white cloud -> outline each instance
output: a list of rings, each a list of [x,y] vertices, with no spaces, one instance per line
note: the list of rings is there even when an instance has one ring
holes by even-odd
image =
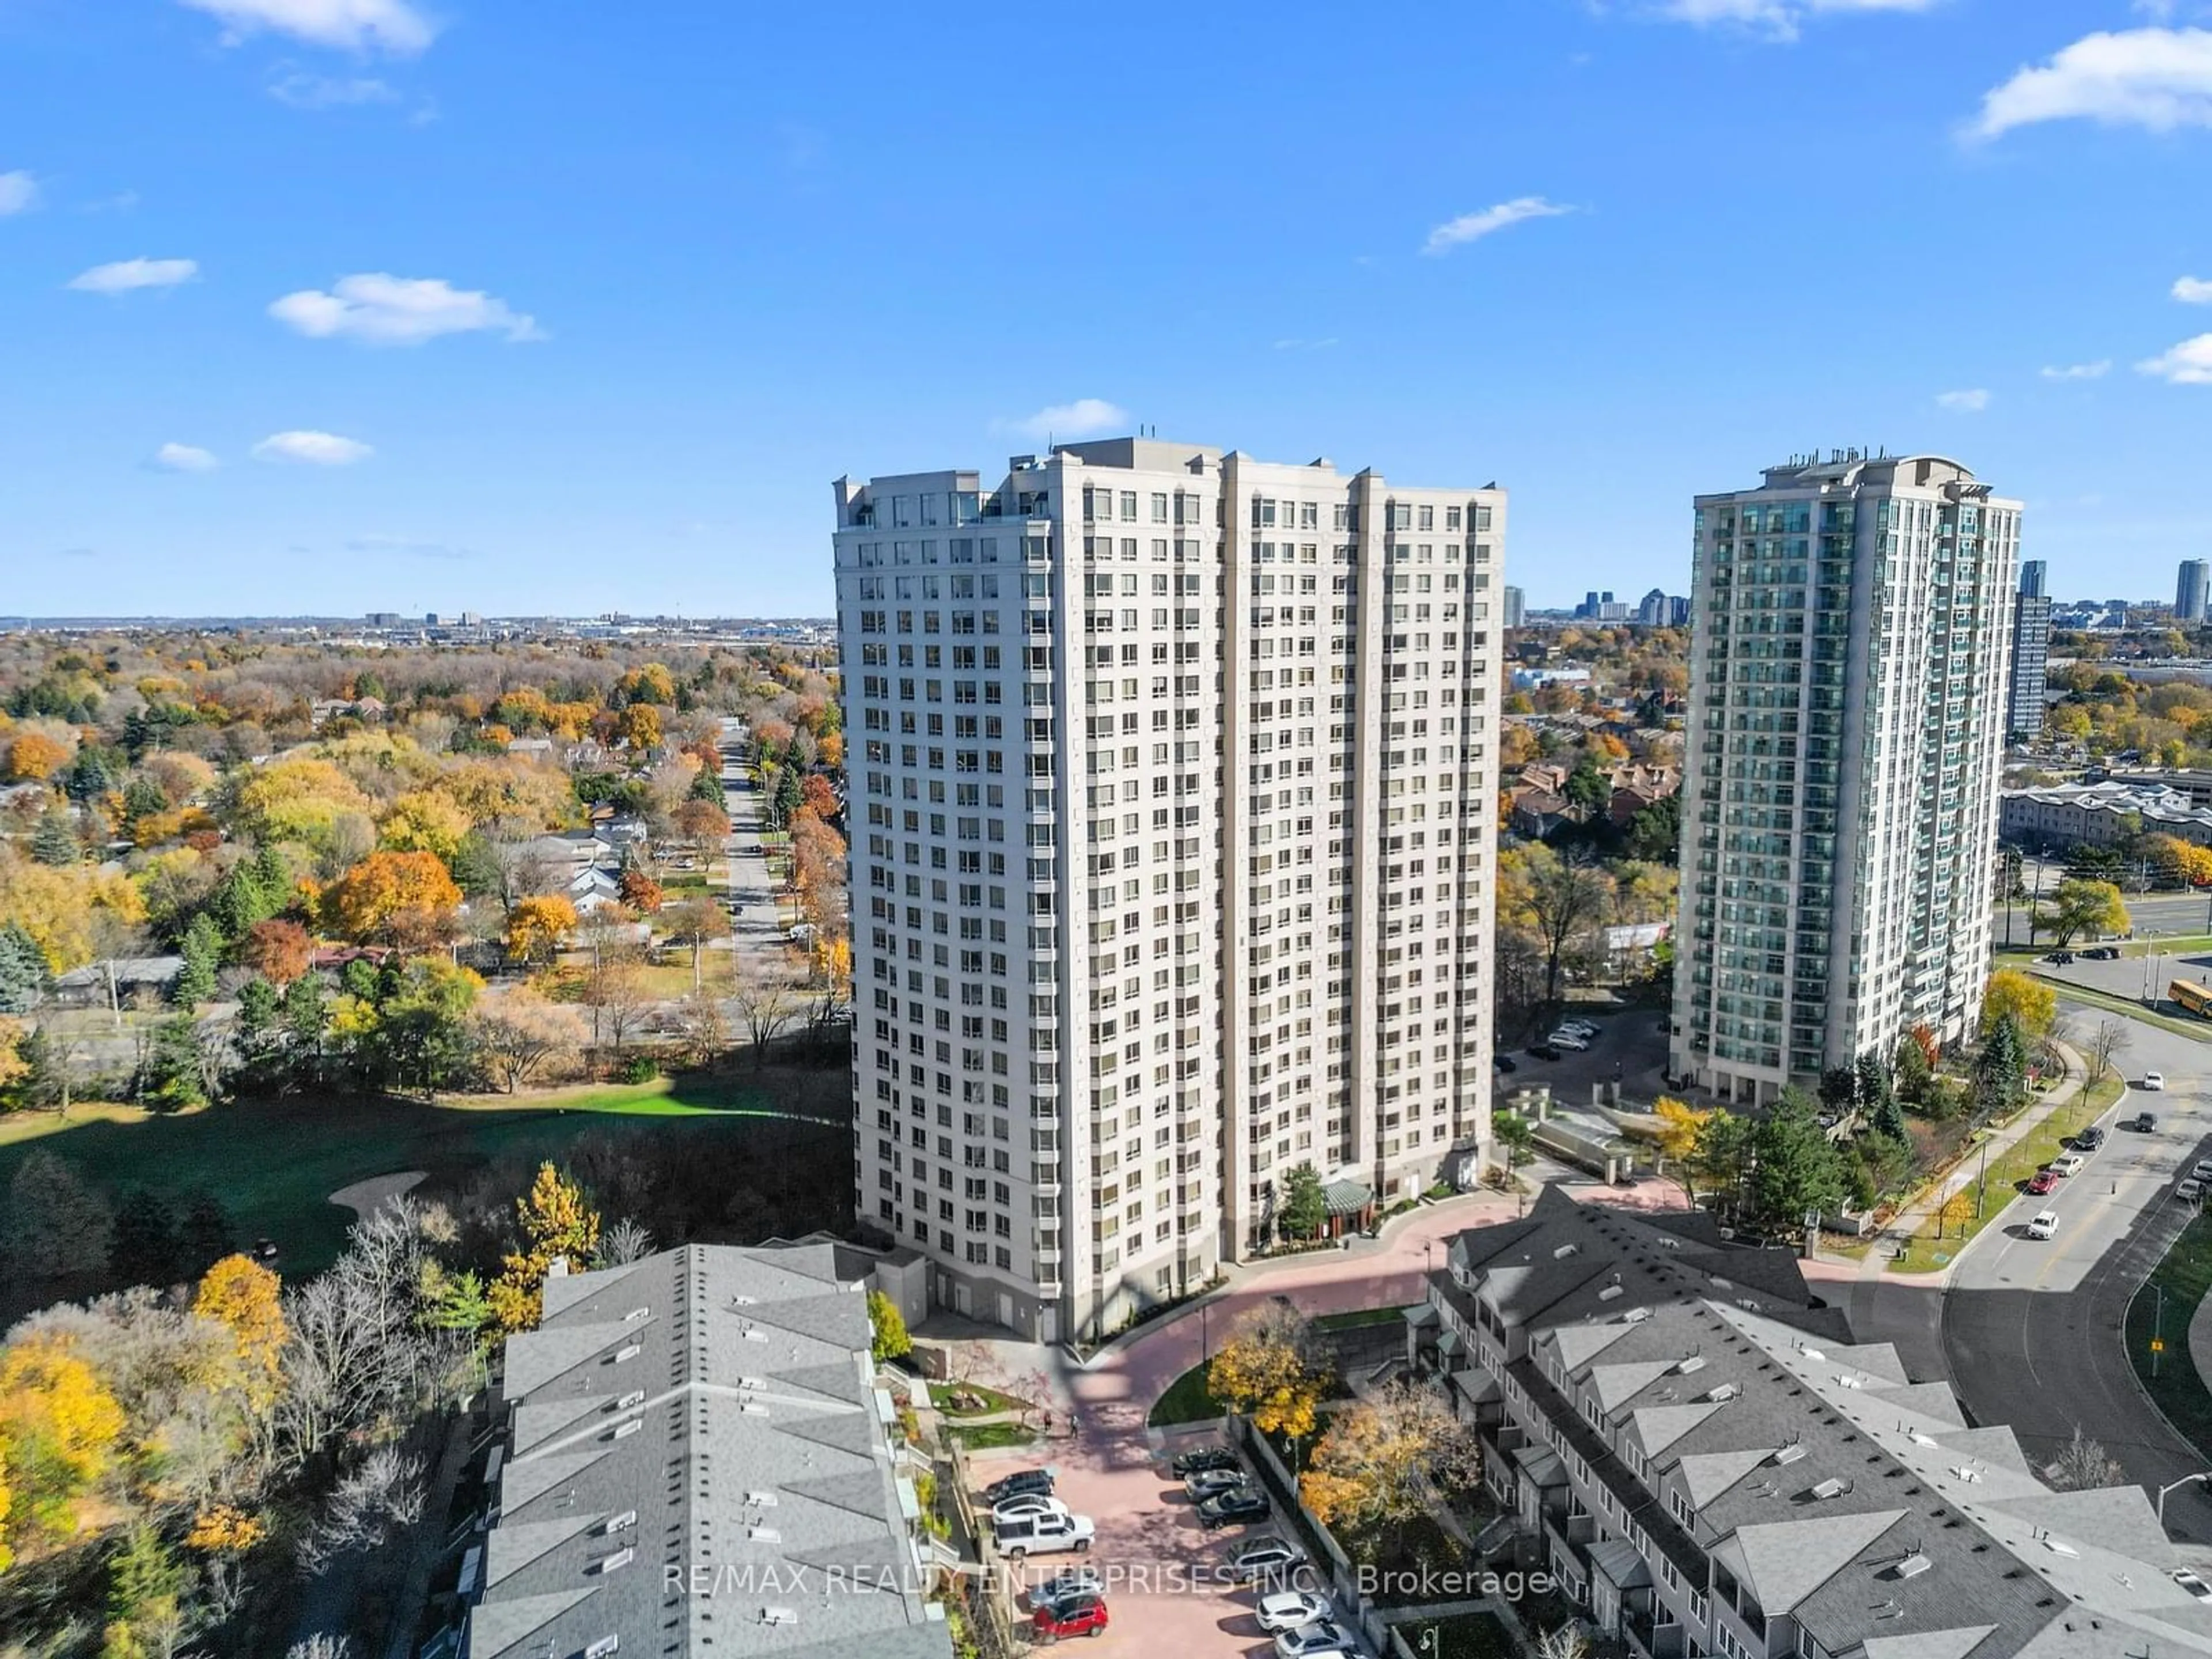
[[[1979,115],[1967,131],[1972,137],[1992,138],[2015,128],[2053,120],[2084,118],[2111,125],[2137,125],[2161,132],[2185,126],[2212,125],[2212,30],[2149,27],[2091,34],[2059,51],[2045,66],[2021,69],[2010,80],[1985,94]]]
[[[1990,404],[1990,394],[1985,388],[1949,391],[1938,394],[1936,400],[1940,407],[1954,411],[1978,413],[1986,410]]]
[[[2139,373],[2160,378],[2172,384],[2212,385],[2212,333],[2205,333],[2176,345],[2157,357],[2140,362],[2135,366]]]
[[[1574,208],[1551,203],[1542,197],[1523,197],[1476,212],[1460,216],[1432,229],[1423,250],[1425,254],[1440,254],[1455,246],[1471,242],[1525,221],[1565,216],[1577,211]]]
[[[405,279],[382,273],[365,273],[340,277],[330,293],[312,289],[284,295],[268,307],[269,314],[309,337],[346,337],[373,344],[416,345],[443,335],[487,331],[504,333],[510,343],[544,339],[532,317],[514,312],[504,302],[480,291],[458,290],[442,279]]]
[[[25,211],[37,205],[40,198],[40,188],[36,179],[27,171],[18,170],[0,173],[0,218]]]
[[[336,78],[302,71],[293,71],[271,81],[266,88],[272,98],[294,108],[308,110],[397,102],[402,95],[386,81],[371,77]]]
[[[1130,425],[1129,414],[1111,402],[1094,398],[1083,398],[1064,404],[1049,406],[1025,417],[994,423],[1001,429],[1042,441],[1080,438]]]
[[[2185,276],[2176,280],[2171,290],[2171,297],[2180,302],[2192,304],[2212,304],[2212,280]]]
[[[369,445],[352,439],[316,430],[292,430],[275,434],[255,445],[252,453],[258,459],[329,466],[348,465],[370,457],[374,452]]]
[[[158,470],[176,472],[203,472],[215,470],[219,465],[218,459],[211,452],[198,447],[173,442],[164,442],[155,453],[150,464]]]
[[[105,295],[117,295],[143,289],[171,287],[190,281],[198,271],[196,261],[186,258],[155,259],[141,257],[96,266],[82,272],[66,285],[71,289]]]
[[[2111,360],[2100,360],[2093,362],[2064,366],[2045,366],[2039,370],[2042,379],[2056,381],[2075,381],[2100,379],[2108,373],[2112,366]]]
[[[1876,12],[1923,12],[1944,3],[1946,0],[1662,0],[1657,15],[1668,19],[1702,26],[1730,26],[1762,31],[1776,40],[1795,40],[1804,21],[1811,15]]]
[[[375,50],[395,55],[411,55],[427,49],[437,33],[437,26],[407,0],[181,0],[181,3],[218,18],[225,25],[224,43],[231,45],[263,30],[275,31],[315,45],[362,52]]]

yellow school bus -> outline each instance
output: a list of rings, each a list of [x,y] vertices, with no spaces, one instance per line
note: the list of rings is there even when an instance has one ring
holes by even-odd
[[[2196,982],[2178,979],[2171,982],[2168,991],[2169,999],[2186,1012],[2204,1018],[2212,1018],[2212,990]]]

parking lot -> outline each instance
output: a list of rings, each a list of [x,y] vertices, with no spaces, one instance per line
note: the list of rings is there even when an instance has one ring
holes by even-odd
[[[1230,1583],[1222,1571],[1231,1552],[1245,1540],[1265,1534],[1296,1536],[1279,1517],[1209,1532],[1200,1528],[1195,1507],[1168,1467],[1173,1451],[1215,1440],[1212,1431],[1139,1431],[1086,1436],[1079,1446],[1054,1446],[1055,1496],[1096,1524],[1096,1539],[1088,1554],[1041,1555],[1008,1567],[1009,1576],[1029,1585],[1070,1568],[1086,1565],[1100,1574],[1110,1618],[1107,1630],[1085,1641],[1083,1654],[1108,1659],[1121,1652],[1198,1659],[1202,1656],[1273,1656],[1273,1638],[1260,1628],[1255,1610],[1261,1595],[1280,1583],[1258,1587]],[[970,1462],[971,1486],[977,1492],[1003,1474],[1038,1464],[1027,1454],[979,1454]],[[1018,1624],[1029,1617],[1024,1601],[1015,1603]]]
[[[1577,1008],[1570,1011],[1570,1017],[1587,1019],[1600,1028],[1586,1051],[1561,1048],[1559,1060],[1546,1060],[1529,1054],[1528,1044],[1502,1052],[1514,1062],[1514,1072],[1496,1073],[1496,1085],[1501,1094],[1534,1085],[1549,1085],[1556,1105],[1572,1115],[1586,1116],[1591,1113],[1593,1088],[1618,1081],[1621,1085],[1623,1105],[1643,1108],[1668,1090],[1663,1079],[1668,1061],[1665,1012],[1647,1007],[1603,1012]]]
[[[2176,978],[2212,984],[2212,954],[2196,952],[2122,957],[2116,960],[2092,960],[2082,955],[2083,947],[2073,947],[2071,963],[2057,963],[2048,960],[2049,952],[2039,954],[2033,965],[2035,973],[2063,984],[2076,985],[2137,1002],[2151,995],[2161,1000],[2160,1011],[2172,1015],[2179,1012],[2163,1001],[2168,987]]]

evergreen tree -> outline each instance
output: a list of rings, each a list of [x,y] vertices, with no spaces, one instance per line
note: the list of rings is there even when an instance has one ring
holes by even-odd
[[[1905,1120],[1887,1072],[1874,1054],[1863,1055],[1857,1063],[1860,1097],[1875,1132],[1902,1143],[1908,1139]]]
[[[179,1243],[174,1218],[167,1205],[151,1189],[134,1188],[116,1209],[109,1232],[109,1267],[116,1276],[130,1285],[164,1285],[180,1281],[186,1276],[179,1271]]]
[[[157,786],[145,778],[133,778],[126,784],[122,794],[122,818],[126,824],[136,823],[139,819],[167,811],[167,799]]]
[[[1802,1228],[1806,1212],[1836,1213],[1850,1194],[1850,1188],[1839,1155],[1820,1123],[1817,1104],[1799,1088],[1786,1088],[1765,1118],[1759,1121],[1751,1139],[1756,1162],[1753,1173],[1753,1206],[1760,1222],[1772,1231],[1787,1232]]]
[[[380,975],[375,963],[367,957],[356,957],[347,961],[340,973],[340,988],[343,994],[362,1001],[374,1002],[380,999]]]
[[[81,803],[93,800],[112,791],[116,787],[118,769],[109,755],[96,747],[83,746],[64,775],[64,788],[71,799]]]
[[[2008,1111],[2024,1099],[2027,1067],[2027,1047],[2016,1017],[2008,1012],[1998,1018],[1984,1040],[1974,1068],[1974,1094],[1977,1115],[1985,1117]]]
[[[199,1033],[190,1014],[178,1014],[155,1026],[140,1077],[140,1096],[155,1111],[173,1110],[206,1103],[207,1097]]]
[[[257,975],[240,988],[240,1007],[232,1035],[239,1060],[234,1087],[257,1093],[281,1083],[284,1025],[282,998],[266,979]]]
[[[179,946],[183,964],[173,988],[173,998],[179,1006],[189,1009],[212,999],[216,992],[216,974],[222,950],[222,934],[216,922],[204,911],[192,916]]]
[[[1919,1103],[1924,1100],[1933,1076],[1925,1052],[1914,1036],[1909,1033],[1899,1039],[1894,1066],[1894,1086],[1896,1094],[1903,1101]]]
[[[48,969],[42,951],[20,924],[12,921],[0,927],[0,1016],[28,1012],[37,1003],[47,981]]]
[[[179,1232],[180,1257],[178,1267],[196,1279],[217,1261],[233,1253],[236,1247],[234,1227],[228,1210],[213,1194],[203,1190],[192,1194]]]
[[[1838,1066],[1825,1069],[1821,1076],[1819,1090],[1821,1104],[1827,1112],[1841,1116],[1849,1114],[1858,1108],[1858,1076],[1855,1066]]]
[[[277,1085],[286,1089],[319,1082],[321,1075],[324,1034],[327,1020],[326,1000],[321,979],[312,970],[295,980],[286,988],[283,1000],[283,1019],[286,1039],[283,1073]]]
[[[57,809],[43,814],[37,825],[31,842],[32,856],[39,863],[55,867],[71,867],[82,860],[82,848],[68,816]]]
[[[803,797],[802,784],[796,768],[786,767],[780,771],[772,804],[772,814],[775,823],[780,829],[788,825],[791,817],[801,805]]]
[[[1325,1188],[1319,1174],[1310,1162],[1303,1162],[1287,1171],[1283,1178],[1283,1203],[1278,1218],[1281,1231],[1297,1239],[1317,1237],[1328,1218]]]

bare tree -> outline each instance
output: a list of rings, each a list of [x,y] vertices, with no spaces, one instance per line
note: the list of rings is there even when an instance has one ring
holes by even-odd
[[[2080,1424],[2075,1424],[2071,1440],[2046,1472],[2050,1485],[2062,1492],[2084,1491],[2124,1485],[2127,1480],[2126,1472],[2098,1441],[2087,1437]]]
[[[706,1064],[729,1047],[729,1024],[720,1001],[709,993],[696,991],[678,1004],[678,1017],[685,1045],[693,1064]]]
[[[2089,1035],[2086,1046],[2092,1084],[2100,1081],[2116,1067],[2119,1057],[2131,1044],[2131,1033],[2127,1024],[2117,1018],[2107,1017],[2100,1021]]]
[[[756,1066],[765,1066],[773,1039],[799,1014],[802,1005],[802,991],[780,962],[757,956],[748,959],[741,955],[732,1003],[750,1036]]]
[[[604,1231],[594,1257],[593,1267],[600,1268],[624,1266],[641,1260],[653,1252],[653,1243],[650,1231],[633,1218],[625,1217]]]
[[[498,999],[488,999],[470,1012],[469,1031],[480,1061],[491,1077],[511,1094],[550,1063],[579,1052],[586,1035],[581,1018],[573,1007],[552,1002],[525,985]]]
[[[1570,1620],[1541,1635],[1536,1644],[1537,1659],[1586,1659],[1590,1651],[1589,1644],[1579,1626]]]
[[[339,1480],[322,1511],[299,1541],[295,1558],[301,1573],[311,1576],[319,1573],[341,1554],[374,1550],[421,1521],[425,1505],[422,1460],[387,1443],[374,1449]]]
[[[584,1000],[593,1009],[595,1036],[600,1029],[618,1052],[629,1032],[653,1001],[637,963],[626,950],[601,951],[587,973],[583,990]]]
[[[349,1659],[350,1650],[348,1638],[319,1632],[289,1646],[284,1659]]]

